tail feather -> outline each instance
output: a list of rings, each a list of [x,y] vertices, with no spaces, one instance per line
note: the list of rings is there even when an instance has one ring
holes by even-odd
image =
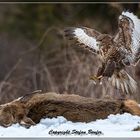
[[[126,71],[123,70],[118,73],[114,73],[110,79],[110,80],[112,84],[112,85],[118,89],[122,90],[122,92],[128,94],[132,94],[136,92],[137,87],[137,83],[136,82]]]

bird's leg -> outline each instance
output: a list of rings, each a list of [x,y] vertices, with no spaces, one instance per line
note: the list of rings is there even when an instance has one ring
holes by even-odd
[[[100,84],[100,82],[103,77],[102,73],[104,72],[104,65],[103,63],[101,67],[99,67],[97,74],[98,75],[94,75],[90,76],[90,79],[94,81],[95,83],[99,82]]]
[[[110,77],[112,76],[115,70],[116,66],[116,65],[115,61],[109,60],[108,60],[105,67],[103,74],[103,76]]]
[[[93,80],[94,84],[98,84],[97,83],[101,85],[102,84],[101,79],[104,77],[102,75],[98,76],[96,75],[92,75],[91,77],[90,75],[90,80]]]
[[[89,77],[91,78],[89,79],[94,80],[100,80],[103,76],[102,75],[98,76],[97,75],[93,75]]]

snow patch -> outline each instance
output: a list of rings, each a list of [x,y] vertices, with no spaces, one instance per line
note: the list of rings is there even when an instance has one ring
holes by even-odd
[[[1,127],[0,128],[0,137],[53,137],[51,136],[57,137],[61,136],[62,137],[67,137],[65,136],[72,137],[77,137],[81,136],[86,137],[140,137],[140,132],[138,131],[131,131],[138,126],[140,126],[140,117],[131,115],[131,114],[126,113],[121,115],[120,114],[114,115],[109,115],[108,118],[103,120],[101,119],[87,123],[82,123],[80,122],[74,123],[70,121],[68,121],[63,117],[61,116],[56,118],[48,119],[50,118],[42,119],[40,122],[40,123],[34,126],[32,126],[28,129],[27,129],[23,127],[18,124],[15,124],[7,128]],[[76,134],[66,135],[58,135],[50,133],[51,132],[61,132],[65,133],[69,131],[70,132],[79,131],[79,133],[83,131],[87,132],[90,130],[91,130],[95,132],[102,132],[102,134],[101,135],[89,134],[86,135],[82,134],[81,135],[74,133]]]

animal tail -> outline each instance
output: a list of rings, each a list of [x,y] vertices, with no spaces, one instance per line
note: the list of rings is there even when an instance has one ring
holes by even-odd
[[[126,94],[130,94],[130,95],[136,92],[137,86],[137,82],[125,71],[123,70],[118,73],[114,73],[110,79],[111,82],[113,86],[117,89],[123,90],[121,91]]]

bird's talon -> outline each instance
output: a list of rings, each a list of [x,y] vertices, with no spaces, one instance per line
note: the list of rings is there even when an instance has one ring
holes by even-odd
[[[90,77],[90,81],[91,79],[95,85],[96,85],[98,82],[101,86],[102,84],[101,78],[104,77],[102,75],[98,76],[98,77],[93,75],[93,76]]]
[[[97,76],[98,80],[99,80],[104,76],[100,75],[98,78]]]
[[[98,77],[94,76],[91,76],[90,79],[94,81],[98,80]]]
[[[92,80],[93,84],[96,85],[97,84],[96,81]]]
[[[90,79],[95,81],[100,80],[103,76],[101,74],[100,76],[96,77],[98,76],[91,76]]]
[[[101,85],[102,85],[102,82],[98,83]]]

